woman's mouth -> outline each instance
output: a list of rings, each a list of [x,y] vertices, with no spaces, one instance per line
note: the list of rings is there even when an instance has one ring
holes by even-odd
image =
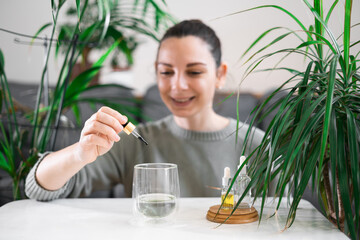
[[[191,96],[193,97],[183,98],[171,98],[174,104],[177,106],[183,107],[189,105],[195,97],[196,96]]]

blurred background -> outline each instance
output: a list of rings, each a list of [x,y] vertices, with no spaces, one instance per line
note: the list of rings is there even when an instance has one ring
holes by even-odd
[[[261,9],[239,13],[244,10],[265,4],[279,5],[295,14],[305,26],[309,26],[313,21],[313,16],[305,6],[302,0],[293,1],[283,0],[260,0],[254,1],[236,0],[166,0],[167,6],[162,6],[178,21],[189,19],[200,19],[213,28],[217,33],[222,42],[223,60],[228,63],[229,72],[226,86],[215,95],[214,108],[216,112],[222,115],[237,118],[236,108],[239,107],[239,119],[245,122],[249,120],[249,115],[256,105],[262,102],[268,93],[278,87],[292,75],[286,71],[278,71],[254,73],[244,78],[244,73],[248,67],[245,60],[255,52],[251,50],[245,59],[241,59],[241,56],[255,39],[266,30],[278,26],[283,28],[266,36],[259,45],[264,46],[282,34],[288,31],[284,28],[299,29],[297,23],[284,13],[273,8]],[[31,47],[29,38],[21,37],[2,31],[2,29],[28,35],[34,35],[44,24],[52,22],[51,7],[51,0],[14,0],[10,1],[0,0],[0,48],[3,52],[5,60],[5,72],[7,76],[12,96],[25,106],[24,111],[34,107],[38,88],[41,78],[44,63],[45,51],[41,41]],[[135,39],[131,54],[132,58],[131,64],[122,56],[113,55],[107,59],[98,77],[97,83],[117,83],[128,87],[134,90],[123,89],[110,87],[87,92],[84,96],[90,99],[107,97],[120,107],[119,111],[130,117],[136,122],[145,122],[162,118],[170,113],[161,101],[156,85],[154,65],[158,44],[153,38],[142,35],[134,35]],[[80,103],[81,115],[81,121],[75,126],[75,119],[71,111],[64,112],[64,121],[60,122],[59,134],[53,146],[56,151],[77,141],[84,122],[95,110],[84,103]],[[0,168],[0,206],[13,199],[12,179]],[[57,82],[64,54],[60,54],[56,60],[53,50],[49,58],[48,73],[50,87],[54,87]],[[339,25],[344,16],[341,8],[336,8],[328,25],[337,38],[342,31],[343,27]],[[282,66],[302,70],[307,66],[302,55],[285,58],[278,67]],[[64,10],[75,6],[75,0],[67,0],[58,20],[58,26],[64,26],[70,21],[76,22],[76,13],[70,16]],[[279,49],[290,47],[295,48],[300,42],[292,35],[281,40],[278,44]],[[98,193],[90,197],[113,197],[124,196],[121,186],[110,192]],[[360,23],[360,1],[353,1],[353,9],[352,24]],[[106,50],[106,46],[102,49],[91,50],[88,57],[89,62],[95,62]],[[260,69],[273,68],[282,56],[261,63]],[[267,116],[257,127],[266,130],[273,116]],[[360,39],[360,32],[358,27],[352,33],[351,39],[353,43]],[[223,102],[229,94],[239,90],[241,94],[238,100],[235,95]],[[31,124],[23,117],[20,126],[33,128]],[[313,200],[312,194],[308,190],[308,199],[318,208],[317,200]],[[38,35],[42,37],[50,37],[50,28]],[[271,52],[275,51],[277,45],[271,48]],[[344,5],[343,1],[339,1],[339,5]],[[25,152],[29,149],[21,148]]]
[[[223,91],[231,91],[240,87],[240,91],[254,94],[260,96],[277,86],[289,75],[285,72],[257,73],[251,75],[241,83],[242,76],[245,68],[243,65],[244,61],[239,61],[240,56],[259,35],[268,28],[275,26],[282,26],[298,29],[296,23],[283,13],[272,9],[264,9],[236,14],[233,13],[263,4],[269,4],[269,1],[222,0],[167,0],[168,11],[178,20],[194,18],[200,19],[215,29],[222,42],[223,52],[223,60],[229,64],[229,75],[227,84]],[[157,47],[157,42],[150,38],[141,36],[137,39],[139,43],[134,52],[134,62],[129,70],[121,71],[114,71],[110,66],[110,62],[101,70],[100,82],[107,83],[116,82],[133,88],[135,96],[143,96],[148,87],[155,83],[154,63]],[[31,46],[15,43],[14,39],[19,38],[25,41],[29,40],[0,31],[0,46],[6,59],[5,71],[10,82],[30,84],[37,84],[40,78],[44,59],[44,49],[40,46]],[[10,1],[0,0],[0,28],[30,35],[34,35],[43,24],[51,21],[50,1],[46,0],[14,0]],[[273,0],[270,4],[279,4],[292,12],[298,13],[296,17],[311,21],[312,15],[306,10],[302,1],[287,1]],[[61,62],[61,56],[57,61],[50,56],[49,73],[49,83],[55,85]],[[284,62],[289,66],[289,62],[297,68],[304,68],[303,58],[297,59],[293,57],[288,59]],[[283,47],[292,44],[292,38],[287,38],[280,42]],[[93,51],[89,57],[95,60],[100,56],[99,52]],[[59,19],[60,23],[68,20],[64,10]],[[273,67],[276,62],[264,62],[263,68]],[[360,22],[360,15],[354,11],[354,23]],[[336,34],[337,22],[330,22],[329,25]],[[360,39],[360,31],[354,31],[352,39]],[[353,9],[359,9],[359,1],[354,1]],[[76,2],[74,1],[66,1],[67,6]],[[271,40],[271,35],[263,41]],[[341,14],[334,12],[341,18]],[[43,32],[40,36],[46,36]]]

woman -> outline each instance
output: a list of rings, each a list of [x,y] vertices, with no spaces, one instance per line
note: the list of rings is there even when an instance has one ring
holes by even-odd
[[[207,186],[220,186],[224,167],[229,166],[234,170],[238,163],[245,134],[247,130],[246,126],[239,129],[239,137],[236,144],[236,120],[223,117],[215,113],[212,107],[215,90],[223,86],[225,82],[227,70],[227,65],[221,61],[221,46],[218,38],[213,30],[198,20],[189,20],[175,25],[167,31],[160,43],[155,66],[159,91],[162,99],[172,114],[164,119],[137,127],[137,132],[149,142],[147,146],[133,137],[123,135],[121,124],[125,124],[127,120],[125,116],[107,107],[103,107],[89,119],[85,123],[79,142],[60,151],[43,155],[28,175],[26,183],[26,194],[31,198],[42,200],[50,200],[58,198],[86,196],[95,190],[108,189],[121,182],[124,186],[126,196],[131,197],[133,166],[139,163],[148,162],[168,162],[177,163],[179,170],[181,197],[214,196],[220,196],[219,192]],[[262,131],[256,130],[253,145],[257,146],[260,142],[262,137]]]

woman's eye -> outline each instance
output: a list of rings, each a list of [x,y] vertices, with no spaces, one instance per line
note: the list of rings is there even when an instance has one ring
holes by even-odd
[[[167,76],[172,74],[174,72],[168,71],[160,71],[160,74],[163,75]]]
[[[193,76],[202,74],[202,72],[200,71],[192,71],[188,72],[189,75],[193,75]]]

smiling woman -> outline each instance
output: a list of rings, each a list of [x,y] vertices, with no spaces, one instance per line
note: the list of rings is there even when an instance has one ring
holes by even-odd
[[[184,21],[170,29],[164,36],[159,47],[156,65],[158,84],[162,100],[173,114],[175,122],[180,126],[188,130],[205,131],[221,130],[229,124],[229,120],[215,113],[212,106],[215,90],[223,86],[226,79],[227,65],[221,61],[221,45],[220,41],[212,29],[197,20],[191,21]]]
[[[181,38],[169,38],[163,41],[160,48],[157,61],[157,73],[158,85],[162,99],[174,116],[176,123],[182,127],[189,130],[198,130],[202,131],[219,130],[225,127],[229,122],[229,120],[216,114],[212,108],[212,104],[216,87],[224,85],[227,66],[223,63],[217,68],[215,62],[209,50],[208,44],[198,37],[190,36]]]
[[[93,191],[101,189],[109,189],[119,183],[124,185],[126,197],[131,196],[134,165],[147,162],[166,163],[170,162],[177,164],[179,169],[181,196],[191,197],[220,196],[217,191],[206,186],[220,186],[224,167],[236,168],[245,135],[248,129],[247,125],[241,124],[237,137],[235,133],[237,124],[236,119],[226,118],[215,113],[212,107],[215,90],[225,83],[227,67],[221,60],[221,53],[220,42],[213,30],[199,20],[190,20],[181,22],[169,29],[161,41],[159,48],[155,65],[158,85],[162,99],[172,114],[164,119],[138,126],[136,131],[150,143],[148,147],[133,138],[127,137],[122,131],[122,125],[127,121],[125,116],[109,108],[102,108],[85,123],[79,142],[60,151],[48,154],[39,160],[28,176],[26,184],[26,192],[29,197],[41,200],[51,200],[57,198],[87,196]],[[263,133],[259,130],[253,129],[254,139],[247,149],[252,152],[262,139]],[[100,154],[94,150],[98,148],[102,149]],[[121,140],[116,134],[120,134]]]

